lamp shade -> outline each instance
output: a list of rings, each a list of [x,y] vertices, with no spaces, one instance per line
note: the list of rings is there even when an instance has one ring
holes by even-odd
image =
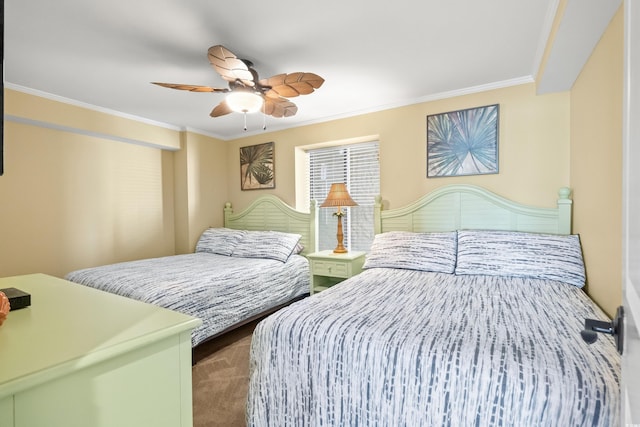
[[[247,113],[251,113],[259,111],[263,104],[263,98],[259,95],[253,92],[239,91],[235,91],[227,95],[226,102],[230,109],[236,112]]]
[[[348,192],[345,183],[333,183],[328,194],[326,200],[319,207],[332,207],[355,206],[359,205],[351,198]]]

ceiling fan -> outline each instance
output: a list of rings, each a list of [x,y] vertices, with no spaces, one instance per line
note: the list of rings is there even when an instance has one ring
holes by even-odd
[[[220,92],[229,94],[210,113],[210,117],[218,117],[234,112],[248,113],[261,111],[266,115],[277,117],[289,117],[295,115],[298,109],[296,105],[286,98],[309,94],[320,87],[324,82],[323,78],[313,73],[301,72],[279,74],[266,79],[260,79],[250,60],[240,59],[233,53],[222,45],[217,45],[208,48],[208,57],[211,64],[224,80],[228,82],[230,88],[217,88],[206,86],[153,82],[153,84],[169,88],[197,92]]]

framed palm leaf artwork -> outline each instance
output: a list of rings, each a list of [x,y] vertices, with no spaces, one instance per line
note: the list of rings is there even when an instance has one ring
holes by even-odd
[[[427,116],[427,177],[444,177],[469,175],[494,174],[498,173],[498,145],[499,105],[495,104]]]
[[[271,189],[275,188],[275,173],[274,142],[270,142],[251,146],[240,147],[241,190]]]

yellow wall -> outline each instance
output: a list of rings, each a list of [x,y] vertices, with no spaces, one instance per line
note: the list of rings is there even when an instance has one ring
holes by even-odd
[[[224,203],[228,201],[227,190],[228,186],[227,143],[219,140],[192,133],[185,133],[183,137],[182,148],[176,155],[176,167],[182,172],[176,175],[176,187],[181,189],[177,193],[182,202],[178,205],[180,213],[176,212],[177,219],[176,226],[180,232],[176,234],[176,253],[183,253],[193,252],[198,239],[203,230],[211,226],[221,226],[223,222],[223,211]]]
[[[38,272],[43,272],[59,276],[75,268],[139,257],[160,255],[173,252],[174,242],[173,225],[172,188],[163,171],[163,163],[167,162],[167,155],[157,149],[103,140],[76,134],[10,122],[5,122],[5,173],[0,179],[0,204],[0,276]]]
[[[0,276],[40,272],[61,276],[74,269],[126,260],[175,254],[178,248],[184,251],[193,250],[196,240],[193,235],[198,234],[211,223],[221,222],[223,205],[226,200],[226,170],[224,163],[226,153],[220,141],[199,135],[167,129],[10,90],[5,90],[5,111],[10,119],[5,121],[4,149],[5,173],[0,179]],[[181,141],[188,148],[178,151],[189,155],[178,157],[172,150],[181,146]],[[178,223],[176,212],[187,212],[184,221]],[[188,233],[175,233],[182,226]]]
[[[380,154],[381,192],[386,208],[400,207],[437,187],[454,183],[469,183],[483,186],[504,196],[527,204],[554,207],[559,187],[569,186],[569,92],[536,97],[534,84],[526,84],[512,87],[435,101],[277,132],[253,136],[229,142],[230,187],[229,197],[237,207],[245,207],[255,195],[255,191],[240,191],[239,147],[271,141],[275,141],[276,189],[260,191],[276,194],[289,203],[295,203],[295,178],[294,163],[295,147],[373,135],[379,135]],[[499,174],[449,178],[426,178],[426,115],[496,103],[500,105]]]
[[[178,131],[122,117],[40,97],[13,90],[4,90],[5,109],[4,113],[9,116],[51,126],[60,129],[69,129],[80,133],[84,132],[98,137],[102,136],[134,143],[172,150],[179,149]]]
[[[613,315],[617,306],[622,303],[622,241],[622,117],[623,95],[623,7],[615,16],[574,85],[571,94],[571,183],[574,194],[574,232],[580,233],[587,270],[588,293],[609,315]]]

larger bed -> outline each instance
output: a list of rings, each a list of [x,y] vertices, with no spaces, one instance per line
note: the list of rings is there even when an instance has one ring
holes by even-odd
[[[225,208],[225,227],[206,229],[200,237],[194,253],[125,262],[79,270],[68,273],[65,278],[74,282],[174,310],[200,318],[203,323],[192,332],[192,345],[194,346],[271,312],[309,293],[309,263],[303,255],[315,249],[315,205],[308,214],[296,211],[274,196],[264,196],[257,199],[245,210],[235,214],[228,202]]]
[[[458,185],[439,189],[406,208],[376,213],[377,234],[361,274],[271,315],[257,325],[252,339],[250,385],[247,406],[248,426],[550,426],[613,426],[619,423],[620,358],[611,337],[602,337],[590,346],[579,336],[586,318],[608,319],[582,289],[585,279],[579,236],[570,235],[571,200],[567,189],[561,190],[557,208],[534,208],[516,204],[477,187]]]

